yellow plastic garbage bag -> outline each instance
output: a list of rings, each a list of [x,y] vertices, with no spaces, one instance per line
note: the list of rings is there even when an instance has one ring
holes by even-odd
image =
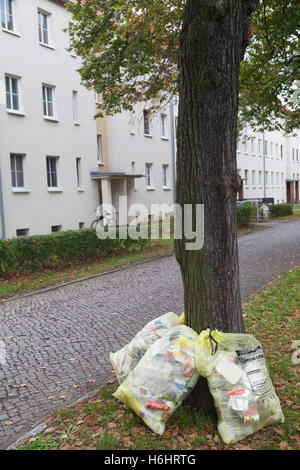
[[[207,378],[210,391],[213,397],[218,417],[218,430],[225,443],[234,443],[257,431],[265,426],[280,422],[284,422],[284,418],[279,401],[269,376],[261,344],[250,334],[238,334],[222,333],[216,330],[212,332],[208,329],[201,332],[195,344],[195,362],[198,373]]]
[[[135,336],[129,344],[115,353],[110,353],[110,359],[118,381],[120,383],[125,380],[130,371],[132,371],[143,356],[151,344],[152,344],[166,334],[171,327],[185,323],[183,315],[179,316],[172,312],[169,312],[151,321],[139,332]]]
[[[114,394],[116,398],[127,404],[140,417],[152,431],[160,435],[164,433],[166,422],[194,387],[199,377],[195,367],[194,352],[193,344],[198,336],[192,329],[184,325],[179,325],[170,329],[164,337],[152,344],[135,368],[127,377]]]

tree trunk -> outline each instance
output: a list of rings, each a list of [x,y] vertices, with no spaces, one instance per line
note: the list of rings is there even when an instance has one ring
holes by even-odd
[[[185,238],[175,241],[176,258],[180,265],[184,288],[184,296],[186,324],[198,332],[209,327],[225,332],[245,332],[241,308],[237,238],[237,199],[238,183],[236,163],[236,144],[237,128],[239,67],[248,43],[250,18],[258,0],[187,0],[184,11],[179,56],[179,103],[177,153],[177,201],[182,207],[186,204],[204,204],[204,245],[202,249],[187,251],[185,245]],[[212,403],[205,379],[201,380],[192,395],[195,406],[203,408],[209,412],[213,409]]]

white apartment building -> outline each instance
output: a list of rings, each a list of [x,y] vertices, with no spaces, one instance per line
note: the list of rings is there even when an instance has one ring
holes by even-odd
[[[1,23],[0,28],[0,229],[2,238],[49,233],[64,230],[89,227],[95,216],[95,210],[100,203],[113,203],[120,223],[119,196],[127,196],[127,209],[133,204],[144,204],[150,212],[152,204],[173,204],[175,193],[175,133],[177,109],[176,99],[172,99],[165,107],[151,116],[143,104],[135,106],[135,113],[123,112],[115,116],[95,119],[97,100],[96,94],[82,86],[77,70],[81,60],[67,51],[69,44],[68,34],[63,31],[72,19],[62,0],[0,0]],[[299,200],[299,138],[284,137],[279,133],[256,134],[246,131],[248,138],[245,142],[239,142],[237,156],[238,168],[243,181],[239,196],[243,198],[273,197],[275,202],[289,201],[294,202]]]
[[[280,131],[266,132],[261,133],[254,132],[250,129],[245,129],[243,136],[239,139],[237,147],[237,168],[243,182],[239,192],[239,199],[260,199],[264,198],[268,199],[273,198],[275,204],[285,202],[294,203],[299,201],[299,195],[300,161],[299,153],[300,143],[299,137],[285,136]]]

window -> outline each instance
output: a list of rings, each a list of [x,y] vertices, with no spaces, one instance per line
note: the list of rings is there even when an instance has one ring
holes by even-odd
[[[165,114],[161,114],[161,137],[167,138],[165,137],[167,137],[166,128],[166,116]]]
[[[78,113],[78,101],[77,99],[78,93],[77,91],[73,91],[72,93],[72,97],[73,113],[73,120],[74,124],[79,124]]]
[[[39,38],[39,42],[42,44],[49,45],[49,32],[48,17],[49,15],[43,12],[39,11],[38,12],[38,24]]]
[[[144,135],[150,136],[150,116],[148,111],[146,110],[143,111],[144,125]]]
[[[77,188],[81,188],[81,158],[79,157],[77,158],[76,159],[76,174]]]
[[[296,149],[292,148],[292,159],[294,162],[295,158],[295,150]]]
[[[259,171],[259,186],[263,185],[262,184],[262,171]]]
[[[79,229],[83,229],[84,227],[84,222],[79,222]]]
[[[147,188],[151,188],[152,186],[152,164],[146,163],[145,167],[146,179],[146,184]]]
[[[272,170],[271,175],[271,186],[275,185],[274,184],[274,173]]]
[[[284,173],[281,173],[281,184],[285,183],[284,182]]]
[[[18,155],[12,154],[10,155],[11,169],[11,174],[12,186],[13,188],[24,187],[24,183],[23,162],[23,155]]]
[[[248,170],[245,170],[245,186],[248,186]]]
[[[252,170],[252,185],[254,186],[256,183],[256,174],[255,170]]]
[[[13,7],[12,0],[0,0],[1,16],[1,20],[2,28],[3,28],[10,31],[14,31]]]
[[[243,142],[243,149],[244,153],[247,153],[247,148],[248,147],[247,143],[248,145],[247,138],[246,136],[245,139]]]
[[[283,145],[280,145],[280,156],[282,160],[283,158]]]
[[[53,233],[57,232],[61,232],[62,226],[60,225],[53,225],[55,226],[51,226],[51,232]]]
[[[255,139],[253,138],[251,138],[251,153],[254,154],[255,152],[255,147],[254,143]]]
[[[44,117],[54,117],[54,94],[53,87],[51,86],[46,85],[42,85],[43,103],[43,111]]]
[[[264,151],[266,157],[268,154],[268,141],[265,140],[264,143]]]
[[[131,171],[132,175],[135,175],[135,163],[133,160],[131,163]],[[133,184],[134,190],[137,190],[136,185],[136,178],[133,178]]]
[[[46,157],[47,169],[47,183],[49,188],[54,187],[58,187],[57,180],[57,157]]]
[[[97,135],[97,159],[98,163],[102,163],[102,137],[101,135]]]
[[[270,142],[270,154],[272,158],[273,155],[273,142]]]
[[[8,110],[16,111],[20,111],[19,85],[19,79],[15,77],[7,75],[5,76],[6,96],[6,105]]]
[[[279,186],[279,172],[276,172],[276,185]]]
[[[24,237],[28,236],[29,230],[28,228],[24,228],[22,229],[17,229],[16,232],[16,236],[19,237]]]
[[[298,163],[299,159],[299,152],[297,148],[296,150],[296,160]]]
[[[262,139],[258,139],[258,152],[261,156],[262,150]]]
[[[265,184],[268,185],[268,178],[269,180],[268,175],[268,171],[266,171],[265,174]]]
[[[168,181],[168,171],[169,165],[165,164],[163,166],[162,164],[163,176],[163,187],[166,188],[169,186]]]
[[[278,154],[279,145],[277,144],[275,144],[275,155],[277,159],[279,155]]]

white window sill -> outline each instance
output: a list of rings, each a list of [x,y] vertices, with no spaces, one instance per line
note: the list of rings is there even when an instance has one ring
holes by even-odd
[[[7,109],[7,113],[19,116],[23,116],[24,118],[25,114],[21,111],[11,109]]]
[[[28,193],[31,191],[27,188],[23,187],[13,187],[12,190],[13,193]]]
[[[153,136],[149,134],[144,134],[144,137],[151,138],[153,138]]]
[[[17,37],[21,37],[22,36],[14,31],[10,30],[6,28],[3,28],[2,26],[2,31],[13,35]]]
[[[130,135],[135,135],[135,131],[130,131]]]
[[[53,122],[59,122],[57,118],[49,116],[42,116],[44,117],[44,121],[45,120]]]
[[[161,136],[161,140],[169,141],[169,138],[165,136]]]
[[[80,123],[77,121],[73,121],[73,124],[76,126],[80,126]]]
[[[40,45],[47,48],[54,50],[56,49],[54,47],[50,45],[45,43],[39,42]]]
[[[98,166],[103,166],[106,164],[102,162],[100,162],[102,161],[97,161]]]
[[[58,187],[48,187],[48,192],[59,193],[63,192],[63,189]]]
[[[167,191],[171,190],[171,187],[167,186],[163,186],[163,190]]]
[[[80,192],[84,192],[84,189],[80,188],[77,187],[77,191]]]
[[[146,189],[148,191],[153,191],[156,189],[152,186],[147,186]]]

